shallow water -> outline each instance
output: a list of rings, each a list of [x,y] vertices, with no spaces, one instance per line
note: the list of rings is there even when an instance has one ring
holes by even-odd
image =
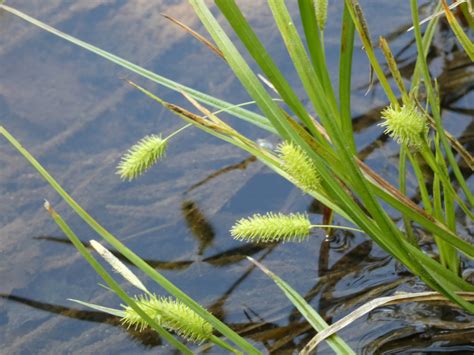
[[[178,119],[127,85],[124,78],[139,82],[170,101],[185,105],[181,97],[38,29],[9,14],[0,11],[0,122],[25,145],[91,215],[183,290],[265,350],[288,354],[302,347],[315,334],[267,277],[244,259],[250,254],[299,290],[330,323],[371,299],[401,291],[421,291],[425,288],[363,235],[339,231],[330,242],[319,232],[307,243],[258,247],[233,241],[227,231],[237,218],[268,211],[296,212],[307,211],[315,224],[322,219],[322,207],[244,153],[192,128],[173,140],[166,159],[135,183],[122,183],[114,171],[121,154],[136,141],[148,133],[170,132],[183,125]],[[84,241],[99,238],[68,207],[29,165],[4,140],[0,140],[0,275],[0,341],[3,353],[172,353],[172,349],[152,333],[141,334],[121,328],[115,318],[82,308],[68,301],[68,297],[117,308],[120,301],[98,285],[100,280],[64,237],[41,206],[46,197]],[[9,4],[71,34],[182,83],[236,103],[249,100],[223,62],[160,16],[160,12],[171,14],[204,34],[187,1],[129,1],[110,0],[74,2],[61,0],[35,2],[18,0]],[[339,333],[359,353],[432,352],[472,352],[473,317],[443,305],[407,304],[377,309]],[[438,75],[443,93],[444,117],[448,130],[473,151],[473,67],[456,49],[456,42],[447,30],[437,34],[431,60],[432,72]],[[397,178],[397,145],[383,136],[377,124],[379,110],[387,103],[378,85],[365,97],[369,73],[365,55],[358,45],[355,51],[353,113],[358,145],[366,162],[394,183]],[[415,51],[410,36],[402,32],[410,22],[409,2],[362,1],[374,39],[386,35],[407,76],[413,66]],[[294,85],[298,84],[264,2],[245,1],[240,2]],[[337,77],[338,19],[328,23],[326,37],[332,74]],[[276,143],[271,137],[237,121],[238,128],[270,145]],[[459,221],[460,234],[472,240],[472,228]],[[329,7],[330,18],[339,18],[341,0]],[[416,184],[410,179],[409,195],[417,197]],[[331,353],[324,343],[317,353]]]

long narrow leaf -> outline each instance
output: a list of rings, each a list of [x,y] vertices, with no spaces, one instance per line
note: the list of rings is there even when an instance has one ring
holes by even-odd
[[[446,17],[451,27],[457,38],[468,55],[473,62],[474,60],[474,44],[464,32],[462,28],[449,8],[449,7],[445,0],[441,0],[442,5],[446,15]],[[472,13],[471,16],[472,19]]]
[[[191,350],[183,344],[178,341],[174,336],[162,327],[136,304],[134,300],[128,296],[124,290],[120,286],[91,254],[58,213],[46,201],[45,206],[53,219],[85,259],[103,279],[114,292],[128,305],[152,328],[156,331],[172,345],[185,354],[192,354]]]
[[[437,131],[439,133],[441,142],[444,149],[450,165],[453,170],[454,174],[460,185],[470,205],[474,206],[474,197],[466,182],[458,165],[452,151],[443,129],[439,104],[439,102],[436,97],[432,83],[428,66],[423,57],[424,49],[424,44],[421,35],[421,30],[419,24],[418,6],[416,0],[410,0],[415,36],[418,52],[419,62],[424,79],[424,83],[426,88],[428,101],[432,111]]]
[[[122,318],[126,315],[125,311],[117,309],[102,306],[95,304],[74,299],[70,299],[68,300],[82,305],[111,315]]]
[[[405,293],[397,295],[378,298],[368,302],[336,322],[316,335],[305,347],[302,352],[302,354],[309,354],[320,343],[328,337],[344,328],[366,314],[379,307],[410,302],[445,302],[446,298],[438,293],[434,292],[421,292],[419,293]],[[466,293],[459,293],[468,300],[474,300],[474,293]]]
[[[0,5],[0,8],[40,28],[66,40],[74,44],[98,55],[110,61],[142,76],[150,80],[175,91],[184,91],[196,99],[215,108],[224,109],[231,114],[246,121],[250,122],[261,128],[273,133],[277,131],[269,124],[268,119],[263,116],[247,110],[230,103],[226,102],[173,81],[115,55],[76,38],[58,30],[38,20],[31,17],[24,13],[6,5]]]
[[[326,60],[323,31],[321,30],[321,26],[318,22],[315,9],[316,2],[313,0],[298,0],[299,10],[307,45],[314,70],[321,82],[324,90],[324,95],[334,108],[337,107],[337,103]]]
[[[258,350],[229,327],[214,316],[163,276],[127,247],[96,221],[77,203],[41,165],[5,128],[0,126],[0,132],[27,160],[81,218],[85,222],[120,253],[166,290],[169,293],[181,301],[196,313],[211,324],[214,328],[245,351],[251,351],[254,353],[260,353]]]
[[[275,282],[278,287],[282,290],[285,295],[311,325],[316,331],[320,332],[328,328],[329,326],[324,320],[306,301],[303,297],[284,281],[264,266],[251,257],[246,257]],[[355,354],[355,352],[345,343],[343,339],[334,334],[326,339],[331,348],[338,354],[344,355]]]
[[[354,45],[354,39],[355,27],[346,4],[344,6],[341,34],[340,59],[339,72],[339,101],[341,116],[341,126],[344,138],[348,143],[353,154],[356,154],[357,149],[354,139],[354,135],[352,123],[351,100],[351,86],[352,64],[352,60]]]
[[[319,137],[321,142],[325,141],[315,127],[311,119],[306,110],[272,59],[269,54],[252,29],[244,17],[234,0],[216,0],[216,3],[252,56],[288,106],[296,113],[301,120],[315,136]]]

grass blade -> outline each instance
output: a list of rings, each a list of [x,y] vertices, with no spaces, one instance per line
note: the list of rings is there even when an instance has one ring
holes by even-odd
[[[218,23],[203,0],[188,0],[196,13],[218,47],[223,53],[228,64],[249,94],[256,102],[262,113],[266,116],[282,138],[288,140],[293,135],[290,129],[286,119],[279,106],[274,102],[257,77],[252,71],[246,62]]]
[[[167,88],[176,91],[183,91],[199,101],[219,109],[224,109],[231,114],[270,132],[275,133],[275,129],[270,125],[268,119],[263,116],[211,96],[188,87],[166,78],[128,61],[124,59],[81,40],[60,31],[15,9],[5,5],[0,5],[0,8],[38,27],[102,57],[135,73]]]
[[[211,324],[214,328],[245,351],[250,351],[254,353],[260,353],[257,349],[225,324],[215,317],[195,301],[178,288],[117,239],[89,215],[58,183],[42,166],[5,128],[0,126],[0,132],[27,160],[54,189],[75,212],[94,230],[120,253],[162,287],[169,293],[181,301],[196,313]]]
[[[192,354],[192,351],[186,346],[173,337],[174,336],[162,327],[137,305],[135,301],[126,294],[126,293],[120,286],[95,259],[58,213],[50,206],[49,202],[45,201],[45,207],[55,222],[70,240],[83,257],[94,269],[102,278],[107,284],[125,303],[131,307],[146,321],[148,325],[156,331],[173,346],[185,354]]]
[[[217,5],[259,66],[288,106],[295,112],[308,129],[312,132],[314,136],[319,137],[319,142],[325,142],[316,128],[303,105],[272,59],[267,51],[250,26],[237,5],[234,0],[216,0]]]
[[[424,51],[424,44],[421,35],[421,30],[419,24],[418,6],[416,0],[410,0],[415,36],[418,52],[418,56],[421,69],[424,79],[424,83],[426,88],[428,101],[430,105],[435,123],[437,132],[439,133],[440,139],[450,165],[470,205],[474,206],[474,197],[466,182],[458,165],[452,151],[443,129],[439,104],[439,100],[437,100],[431,80],[429,69],[425,59],[423,55]]]
[[[68,300],[96,310],[118,317],[122,318],[125,316],[125,312],[121,310],[102,306],[96,304],[85,302],[80,300],[72,299],[68,299]]]
[[[397,99],[392,90],[383,70],[380,65],[375,55],[367,25],[361,8],[358,0],[345,0],[345,3],[350,14],[361,39],[366,53],[371,65],[377,76],[380,84],[383,88],[389,100],[393,104],[397,104]]]
[[[328,328],[329,326],[319,314],[307,303],[305,299],[292,288],[284,281],[261,264],[251,257],[246,257],[268,276],[272,279],[290,301],[306,319],[316,331],[320,332]],[[334,334],[326,339],[331,348],[338,354],[344,355],[355,354],[355,352],[345,343],[343,339]]]
[[[351,86],[352,64],[352,60],[354,45],[354,38],[355,28],[346,4],[344,4],[341,35],[340,57],[339,74],[339,104],[341,116],[341,129],[344,135],[344,139],[348,142],[352,154],[356,154],[357,150],[354,138],[352,123],[351,100]]]
[[[445,0],[442,0],[441,2],[448,21],[450,25],[458,40],[461,44],[472,61],[474,61],[474,44],[464,32],[462,28],[454,16]],[[472,19],[472,14],[471,17]]]
[[[302,354],[310,353],[319,343],[323,341],[329,336],[339,331],[361,317],[367,314],[373,310],[379,307],[410,302],[434,302],[447,301],[445,297],[435,292],[422,292],[418,293],[405,293],[397,295],[378,298],[368,302],[336,322],[316,335],[305,347],[302,352]],[[474,300],[474,293],[469,293],[461,293],[463,297],[470,300]]]
[[[315,6],[316,5],[315,0],[298,0],[299,10],[307,45],[309,52],[313,68],[321,83],[324,89],[324,94],[333,107],[337,107],[337,101],[329,74],[326,60],[323,31],[316,15]]]

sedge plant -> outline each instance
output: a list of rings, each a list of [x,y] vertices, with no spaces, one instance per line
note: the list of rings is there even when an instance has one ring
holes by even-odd
[[[329,208],[353,227],[344,227],[362,232],[421,279],[429,287],[468,312],[474,313],[474,305],[461,294],[473,291],[474,286],[460,277],[461,256],[474,259],[474,246],[459,236],[456,229],[456,213],[461,212],[471,220],[474,199],[456,159],[456,152],[472,168],[472,157],[442,126],[439,90],[428,69],[427,56],[440,16],[432,16],[423,35],[416,0],[410,0],[414,36],[418,54],[410,88],[406,88],[387,40],[380,37],[379,42],[396,89],[392,85],[379,60],[362,7],[357,0],[345,0],[342,18],[339,77],[339,91],[335,91],[326,60],[324,33],[327,17],[327,2],[322,0],[298,0],[299,18],[304,33],[298,33],[294,20],[283,0],[267,0],[277,28],[310,104],[305,106],[276,64],[234,0],[215,0],[216,5],[265,78],[263,83],[217,20],[204,0],[188,0],[214,42],[205,42],[224,59],[261,113],[255,112],[242,105],[235,105],[182,85],[51,27],[3,4],[0,8],[64,39],[183,95],[196,109],[197,113],[166,101],[135,83],[130,84],[188,123],[257,157],[262,163]],[[356,33],[363,45],[373,74],[389,101],[380,114],[380,125],[400,146],[400,166],[399,186],[394,186],[358,158],[350,114],[352,57]],[[0,132],[28,159],[79,215],[107,241],[155,281],[162,285],[175,297],[243,351],[256,352],[255,348],[212,316],[147,265],[90,217],[15,140],[5,129]],[[268,242],[306,239],[314,225],[302,214],[284,215],[277,212],[240,219],[230,231],[236,239],[254,242]],[[124,156],[117,171],[125,179],[135,179],[163,157],[167,141],[158,136],[149,136],[141,141]],[[276,151],[267,150],[217,117],[219,112],[224,112],[277,136],[283,142]],[[129,311],[139,318],[152,305],[157,308],[174,301],[147,294],[134,299],[129,297]],[[432,235],[440,255],[439,261],[424,253],[419,245],[414,225]],[[456,36],[470,57],[471,46],[465,39],[466,35],[443,0],[434,12],[443,10]],[[413,168],[419,184],[421,203],[416,205],[406,194],[406,177],[409,165]],[[275,281],[295,305],[302,301],[287,284],[273,276]],[[384,208],[385,203],[402,215],[404,230],[400,229]],[[327,340],[340,354],[347,350],[341,339],[332,337]],[[426,165],[433,180],[432,186],[427,184],[420,164]],[[155,327],[171,328],[169,320],[155,323]],[[268,87],[278,95],[277,99],[270,94]],[[299,307],[306,317],[307,307]],[[142,326],[137,317],[133,324]],[[313,326],[320,332],[321,325]],[[151,319],[159,319],[156,313]]]

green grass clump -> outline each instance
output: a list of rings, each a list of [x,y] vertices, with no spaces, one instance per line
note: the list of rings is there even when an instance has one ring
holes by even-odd
[[[270,94],[238,48],[227,35],[205,0],[188,0],[191,6],[214,41],[216,48],[244,87],[261,114],[186,87],[55,29],[8,6],[0,5],[1,9],[20,17],[52,33],[168,88],[182,93],[204,117],[167,101],[136,85],[132,85],[191,125],[244,150],[313,197],[330,210],[358,228],[328,225],[311,225],[306,215],[269,213],[239,220],[230,231],[235,239],[253,242],[297,241],[306,239],[313,228],[335,228],[362,232],[429,286],[469,312],[474,313],[474,305],[459,292],[474,292],[474,287],[460,276],[460,254],[474,259],[474,246],[456,232],[457,213],[461,210],[472,219],[473,196],[452,149],[462,152],[462,145],[443,128],[439,92],[433,84],[427,61],[427,54],[436,29],[437,16],[433,17],[422,37],[417,0],[410,0],[416,45],[418,53],[411,82],[412,89],[408,92],[387,41],[381,38],[382,48],[401,97],[394,90],[377,56],[359,0],[345,0],[342,16],[339,79],[339,90],[335,90],[334,80],[327,64],[323,29],[327,18],[327,0],[298,0],[303,38],[284,0],[268,0],[268,5],[289,56],[302,84],[307,105],[281,72],[234,0],[214,0],[217,6],[262,73],[281,100]],[[150,293],[119,264],[107,254],[111,266],[147,294],[132,300],[89,254],[82,244],[52,210],[48,209],[53,217],[88,261],[127,305],[124,323],[142,329],[147,324],[183,353],[191,352],[163,328],[171,329],[189,340],[207,341],[233,352],[260,353],[255,347],[195,302],[125,246],[84,211],[6,129],[0,127],[0,132],[23,154],[85,222],[120,253],[176,299],[159,298]],[[371,67],[371,77],[385,93],[389,106],[380,113],[384,120],[380,125],[400,144],[399,184],[391,183],[358,158],[351,112],[351,74],[355,32],[359,36]],[[155,135],[145,137],[130,149],[119,164],[118,173],[125,180],[132,180],[146,171],[165,155],[168,139],[187,126],[165,138]],[[284,142],[278,148],[277,153],[264,149],[216,116],[221,111],[271,133]],[[305,307],[292,289],[273,278],[318,333],[327,326]],[[441,262],[425,253],[418,242],[416,229],[432,235],[438,247]],[[460,42],[472,59],[472,46],[443,0],[437,10],[443,5],[449,22]],[[419,183],[422,205],[407,194],[408,161],[412,166]],[[328,342],[339,355],[352,353],[342,340],[332,336]],[[406,229],[402,232],[392,215],[394,210],[402,217]],[[428,141],[428,120],[433,127],[434,140]],[[460,156],[472,167],[472,157],[466,152]],[[225,339],[212,335],[211,325]],[[118,315],[117,310],[97,308]],[[309,353],[314,345],[307,344]],[[231,341],[239,350],[226,342]],[[409,150],[417,150],[416,156]]]

